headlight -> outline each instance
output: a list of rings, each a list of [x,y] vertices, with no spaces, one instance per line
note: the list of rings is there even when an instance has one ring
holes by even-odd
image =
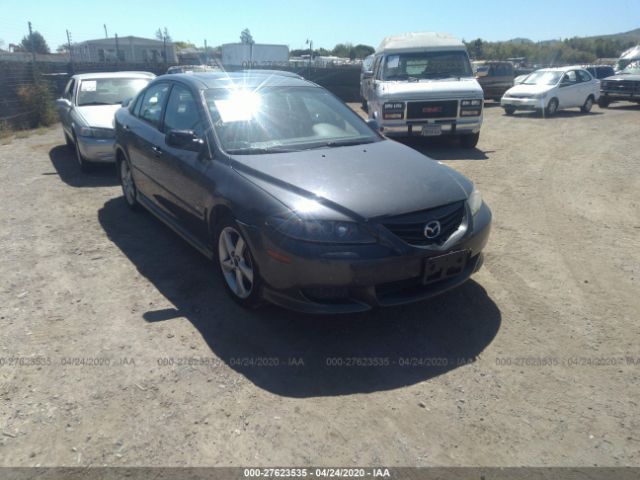
[[[480,209],[482,204],[482,198],[480,193],[474,186],[472,191],[467,200],[471,211],[472,215],[476,215]]]
[[[478,99],[468,99],[466,100],[462,100],[461,102],[461,106],[464,107],[477,107],[482,105],[482,100]]]
[[[80,136],[97,138],[100,139],[110,139],[115,137],[115,133],[113,129],[98,128],[86,127],[80,127],[79,132]]]
[[[548,92],[544,92],[535,95],[534,98],[541,99],[545,98],[547,96]]]
[[[280,233],[286,236],[300,240],[323,243],[372,243],[376,241],[372,236],[355,222],[335,221],[325,220],[303,219],[293,214],[285,218],[277,216],[271,217],[267,220],[267,224]]]

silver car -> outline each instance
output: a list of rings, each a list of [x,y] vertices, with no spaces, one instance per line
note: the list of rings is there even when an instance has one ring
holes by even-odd
[[[149,83],[156,76],[148,72],[105,72],[73,75],[65,87],[63,96],[56,103],[67,145],[75,150],[76,157],[82,171],[87,171],[97,162],[115,162],[114,151],[114,115],[123,102],[133,97]]]

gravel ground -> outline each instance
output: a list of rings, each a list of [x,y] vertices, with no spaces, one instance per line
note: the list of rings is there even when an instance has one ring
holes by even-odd
[[[128,212],[110,167],[83,176],[66,147],[59,127],[0,147],[0,325],[0,464],[6,466],[54,465],[227,466],[235,465],[538,466],[640,465],[640,348],[638,344],[640,301],[640,106],[622,105],[585,115],[563,111],[550,120],[523,113],[507,118],[498,107],[488,105],[480,144],[471,152],[440,141],[412,140],[411,146],[463,172],[477,183],[495,216],[484,269],[461,288],[421,304],[344,317],[306,317],[273,307],[244,312],[227,298],[211,264],[149,214]],[[388,360],[388,366],[333,366],[352,358]],[[409,359],[428,359],[406,366]]]

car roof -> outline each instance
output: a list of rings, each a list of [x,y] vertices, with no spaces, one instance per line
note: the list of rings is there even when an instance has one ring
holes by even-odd
[[[447,33],[431,32],[412,32],[399,35],[388,36],[383,39],[375,53],[397,53],[411,51],[440,50],[460,50],[467,51],[463,42],[457,38]]]
[[[92,79],[113,78],[154,78],[157,76],[150,72],[134,71],[121,71],[117,72],[97,72],[78,74],[72,76],[72,78],[80,80]]]
[[[571,65],[573,66],[553,67],[539,69],[535,71],[564,72],[566,72],[572,70],[583,70],[584,68],[583,66],[577,65]]]
[[[255,73],[254,71],[244,72],[202,72],[184,73],[171,75],[171,80],[177,80],[190,85],[198,89],[221,88],[227,87],[230,85],[241,85],[250,87],[289,86],[311,86],[318,87],[317,85],[298,76],[288,75],[283,75],[271,72],[265,73]],[[166,79],[168,77],[160,77]]]

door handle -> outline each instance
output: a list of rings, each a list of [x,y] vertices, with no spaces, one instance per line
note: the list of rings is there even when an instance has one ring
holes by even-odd
[[[163,154],[163,150],[157,146],[153,145],[151,148],[157,158]]]

